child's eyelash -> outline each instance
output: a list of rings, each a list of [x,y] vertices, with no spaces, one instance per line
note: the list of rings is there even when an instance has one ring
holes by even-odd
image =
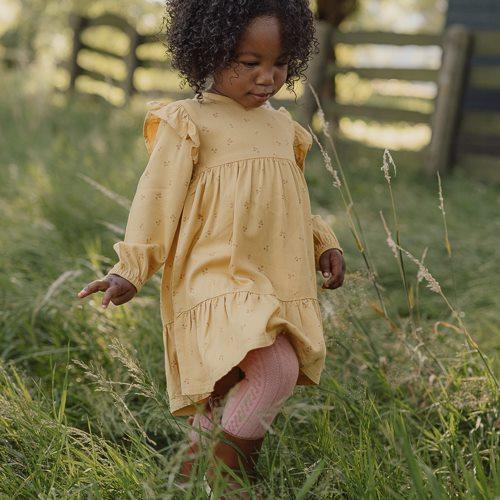
[[[247,66],[252,67],[258,65],[258,63],[255,63],[243,62],[241,63]],[[279,66],[284,66],[288,64],[287,62],[281,62],[276,64]]]

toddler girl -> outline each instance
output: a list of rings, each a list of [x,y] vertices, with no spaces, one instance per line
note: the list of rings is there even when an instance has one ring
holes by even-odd
[[[175,416],[192,416],[191,451],[196,453],[198,442],[196,430],[219,426],[222,438],[213,449],[212,455],[237,470],[239,452],[246,472],[253,478],[256,458],[265,433],[296,385],[319,384],[326,354],[315,272],[320,270],[327,279],[322,288],[335,289],[343,284],[345,265],[337,237],[319,215],[311,215],[310,200],[304,175],[305,157],[312,144],[311,134],[297,122],[283,106],[276,110],[266,102],[286,84],[290,91],[307,66],[314,40],[313,17],[306,0],[174,0],[167,3],[167,44],[172,55],[172,64],[195,91],[195,96],[167,103],[150,101],[143,129],[149,160],[140,178],[129,215],[124,240],[113,245],[119,259],[103,280],[93,281],[80,292],[80,298],[104,290],[102,305],[127,303],[156,271],[162,268],[161,305],[166,376],[171,413]],[[187,475],[191,462],[187,459],[182,470]]]

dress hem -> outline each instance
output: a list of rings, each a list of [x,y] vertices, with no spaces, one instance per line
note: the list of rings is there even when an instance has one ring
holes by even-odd
[[[295,385],[318,385],[324,364],[325,347],[321,325],[321,317],[318,298],[312,297],[287,300],[281,300],[273,293],[262,293],[245,290],[233,290],[207,299],[190,308],[175,315],[175,319],[164,323],[165,344],[169,355],[166,360],[167,376],[167,387],[172,383],[169,394],[170,411],[173,416],[184,416],[196,413],[196,405],[206,400],[213,391],[217,381],[243,360],[249,351],[271,345],[280,333],[286,334],[295,350],[299,363],[299,374]],[[196,338],[193,328],[196,324],[218,325],[216,332],[246,331],[249,327],[250,333],[234,343],[233,336],[220,338],[220,342],[231,340],[233,350],[230,356],[221,356],[218,364],[213,363],[205,374],[189,372],[179,373],[179,366],[187,366],[188,361],[201,366],[200,352],[207,357],[207,352],[216,350],[216,342],[203,343],[202,352],[196,348],[190,352],[185,339]],[[243,315],[260,310],[259,321],[247,324],[248,319]],[[234,311],[233,315],[228,316],[227,310]],[[208,334],[207,339],[216,337]],[[209,355],[207,359],[214,361]]]

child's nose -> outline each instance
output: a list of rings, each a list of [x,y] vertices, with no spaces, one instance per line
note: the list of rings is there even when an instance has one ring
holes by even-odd
[[[270,86],[274,85],[274,68],[267,69],[263,68],[260,73],[256,83],[258,85],[264,86],[266,85]]]

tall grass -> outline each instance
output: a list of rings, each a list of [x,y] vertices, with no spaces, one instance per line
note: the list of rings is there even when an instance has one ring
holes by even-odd
[[[315,140],[322,148],[311,152],[306,170],[315,212],[333,213],[335,229],[344,247],[348,270],[344,287],[334,291],[318,289],[329,352],[320,387],[298,387],[267,435],[259,463],[260,489],[271,498],[449,498],[494,498],[500,494],[498,455],[498,366],[494,358],[498,348],[498,284],[492,279],[498,238],[483,222],[496,223],[492,208],[499,191],[458,175],[440,180],[440,187],[399,163],[397,178],[390,169],[390,191],[382,170],[384,155],[362,158],[327,137],[325,147],[315,133]],[[202,484],[203,459],[187,485],[181,486],[178,475],[185,437],[185,419],[170,416],[163,372],[163,350],[158,303],[159,281],[157,275],[131,303],[101,311],[99,296],[81,303],[75,296],[82,284],[104,274],[115,258],[111,244],[122,235],[128,204],[147,156],[139,131],[144,111],[143,103],[129,110],[115,109],[101,101],[82,97],[67,102],[59,96],[26,94],[20,90],[31,75],[0,74],[0,121],[10,125],[0,133],[0,227],[2,231],[0,332],[0,493],[6,498],[98,497],[103,498],[206,498]],[[454,308],[455,314],[439,294],[428,289],[430,274]],[[388,247],[381,211],[395,247]],[[409,252],[427,270],[428,276],[405,252]],[[333,173],[333,191],[323,178]],[[450,277],[450,259],[456,276]],[[398,154],[393,152],[391,158],[395,166]]]

